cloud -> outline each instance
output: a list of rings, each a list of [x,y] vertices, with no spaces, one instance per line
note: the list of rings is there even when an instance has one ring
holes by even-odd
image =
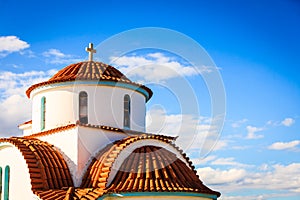
[[[177,77],[187,76],[191,76],[204,73],[208,73],[212,72],[215,68],[210,66],[206,66],[196,67],[189,64],[183,61],[180,61],[174,57],[169,57],[162,53],[156,52],[158,53],[149,53],[145,55],[141,56],[133,55],[129,56],[113,57],[110,58],[111,64],[117,67],[121,71],[129,77],[134,77],[142,79],[141,82],[147,81],[150,82],[159,82]]]
[[[30,46],[27,42],[20,40],[18,37],[14,36],[0,36],[0,57],[4,57],[9,54],[13,52],[17,52],[27,48]]]
[[[57,70],[50,70],[45,72],[41,71],[32,71],[21,73],[15,73],[7,71],[0,71],[0,113],[4,113],[0,115],[0,136],[3,137],[15,135],[21,134],[18,130],[17,125],[27,120],[31,119],[31,103],[25,94],[25,90],[33,84],[44,81],[50,78]]]
[[[214,169],[210,167],[204,167],[206,168],[201,168],[197,169],[197,172],[201,179],[203,181],[208,184],[212,185],[216,184],[218,185],[223,184],[227,184],[240,181],[241,180],[247,175],[246,170],[242,169],[233,168],[228,170]]]
[[[209,152],[219,150],[227,146],[227,141],[223,140],[219,140],[219,133],[217,132],[217,128],[214,124],[214,120],[208,117],[201,116],[197,116],[190,114],[167,114],[163,109],[155,108],[148,111],[146,115],[147,132],[160,133],[165,135],[178,136],[176,143],[181,148],[186,152],[192,152],[197,151],[198,153],[197,157],[202,158]]]
[[[291,118],[285,118],[282,122],[281,120],[281,124],[288,127],[295,123],[295,120]]]
[[[296,148],[300,143],[300,140],[293,140],[295,141],[287,142],[278,142],[274,143],[268,147],[268,149],[277,150],[292,150]]]
[[[210,163],[213,165],[225,165],[239,167],[249,167],[250,165],[245,164],[237,162],[236,160],[235,162],[235,158],[231,157],[227,158],[219,158],[215,160],[212,162]]]
[[[208,155],[210,156],[207,156],[203,158],[192,158],[192,156],[190,156],[190,157],[192,161],[193,165],[197,166],[198,165],[203,165],[213,160],[215,160],[216,156],[212,155]]]
[[[247,134],[246,139],[257,139],[265,137],[262,135],[256,134],[254,133],[259,132],[263,130],[264,130],[264,128],[260,128],[252,126],[248,126],[246,127],[247,131]]]
[[[231,125],[233,128],[237,128],[241,126],[243,124],[249,120],[247,119],[244,119],[237,121],[231,124]]]
[[[198,167],[197,172],[201,179],[205,184],[210,185],[210,187],[225,194],[234,191],[234,193],[238,193],[239,190],[244,193],[248,191],[252,193],[257,189],[260,193],[262,188],[265,190],[269,190],[268,194],[264,194],[264,198],[266,195],[270,195],[274,197],[279,197],[283,193],[279,191],[284,191],[284,194],[287,196],[299,195],[300,191],[300,180],[299,176],[297,176],[300,172],[300,163],[292,163],[288,165],[275,164],[273,165],[264,166],[262,170],[260,166],[257,171],[250,172],[243,168],[239,168],[237,167],[229,169],[216,169],[211,167],[199,168]],[[226,199],[226,195],[222,195],[224,199]],[[234,197],[227,199],[235,199]]]
[[[73,55],[68,54],[64,54],[64,53],[57,49],[50,49],[46,51],[41,54],[46,58],[46,62],[48,63],[55,64],[69,64],[79,62],[83,60]]]

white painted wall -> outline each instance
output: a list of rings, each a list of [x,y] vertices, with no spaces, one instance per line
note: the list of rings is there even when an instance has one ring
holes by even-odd
[[[23,136],[27,136],[32,134],[32,124],[31,123],[29,124],[23,124],[18,127],[20,128],[18,129],[23,130]]]
[[[0,147],[0,166],[2,167],[2,171],[3,175],[2,180],[3,186],[4,184],[4,180],[5,168],[8,164],[10,166],[9,195],[9,199],[12,200],[29,199],[33,199],[34,194],[32,193],[31,189],[31,185],[29,171],[25,160],[20,152],[17,148],[10,144],[9,143],[5,144],[2,143]],[[2,189],[2,200],[4,191]]]
[[[38,88],[32,91],[31,95],[32,101],[32,132],[36,133],[41,131],[41,98],[46,96],[46,125],[44,130],[48,130],[75,122],[79,119],[78,114],[79,104],[79,93],[84,90],[88,95],[88,123],[90,124],[112,126],[112,127],[123,128],[123,98],[127,93],[131,98],[131,128],[129,129],[145,132],[145,118],[146,114],[145,97],[140,93],[133,90],[119,87],[92,85],[82,85],[78,84],[74,85],[70,81],[69,85],[63,86],[51,85]]]
[[[78,127],[74,127],[74,128],[57,132],[53,134],[37,137],[39,139],[54,145],[57,150],[61,153],[69,168],[74,184],[78,179],[77,175],[78,157]]]
[[[41,131],[41,101],[42,97],[46,97],[46,119],[45,128],[43,131],[66,125],[76,121],[76,116],[74,112],[77,109],[73,106],[77,103],[73,101],[76,95],[73,90],[69,85],[68,87],[60,87],[56,88],[52,87],[48,87],[41,91],[37,93],[33,93],[32,98],[32,133],[36,133]]]
[[[90,164],[93,158],[97,156],[97,153],[107,145],[117,140],[123,139],[123,138],[127,137],[127,135],[110,131],[106,131],[104,130],[86,127],[79,127],[78,138],[78,151],[80,152],[78,158],[78,177],[82,178]],[[76,184],[80,185],[81,181],[81,180]]]
[[[36,138],[54,145],[57,150],[61,153],[67,163],[72,176],[75,187],[80,186],[83,176],[89,165],[96,153],[97,153],[108,144],[117,140],[127,137],[127,135],[95,128],[85,127],[78,126],[68,130],[60,131],[50,135],[40,136]]]

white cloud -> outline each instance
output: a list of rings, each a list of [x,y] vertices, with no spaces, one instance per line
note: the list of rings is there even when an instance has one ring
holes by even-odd
[[[241,180],[247,175],[246,170],[242,169],[233,168],[228,170],[214,169],[210,167],[204,167],[206,168],[201,168],[197,169],[197,172],[200,177],[200,179],[209,185],[211,185],[218,184],[216,185],[223,184],[227,184],[240,181]]]
[[[29,47],[30,45],[26,42],[19,39],[18,37],[14,36],[0,36],[0,57],[3,57],[9,54],[9,53],[16,52],[20,51]]]
[[[199,157],[201,158],[207,154],[208,152],[213,150],[215,151],[223,148],[227,146],[227,141],[219,140],[219,134],[217,131],[217,127],[214,126],[213,120],[207,117],[200,116],[196,116],[189,114],[168,114],[162,109],[150,109],[147,113],[146,118],[147,132],[157,133],[161,133],[167,135],[178,136],[176,143],[178,145],[185,151],[192,151],[196,150],[199,151]]]
[[[288,127],[292,125],[293,123],[294,125],[295,120],[291,118],[286,118],[280,123],[283,125]]]
[[[231,125],[233,128],[237,128],[241,126],[243,124],[249,120],[247,119],[244,119],[237,121],[231,124]]]
[[[192,158],[190,157],[192,162],[194,166],[201,165],[203,165],[213,160],[215,160],[216,156],[212,155],[208,155],[210,156],[207,156],[203,158]]]
[[[213,71],[215,67],[207,66],[195,67],[179,61],[173,57],[169,57],[161,53],[149,53],[149,54],[142,56],[131,55],[133,56],[112,57],[110,58],[112,65],[116,66],[121,71],[129,77],[136,77],[142,79],[141,81],[158,82],[177,77],[191,76],[203,73],[209,73]]]
[[[64,54],[64,53],[57,49],[50,49],[46,51],[41,54],[46,58],[46,62],[53,64],[69,64],[79,62],[83,60],[81,59],[76,57],[76,56],[68,54]]]
[[[296,148],[300,143],[300,140],[293,140],[295,141],[287,142],[278,142],[274,143],[268,147],[269,149],[276,150],[292,150]]]
[[[268,191],[268,195],[280,196],[277,191],[284,191],[285,196],[299,195],[300,191],[300,177],[296,175],[300,174],[300,163],[292,163],[288,165],[276,164],[268,166],[259,167],[257,171],[248,171],[243,168],[237,168],[237,167],[230,169],[216,169],[209,167],[202,168],[196,169],[201,179],[205,184],[210,185],[210,187],[225,194],[234,191],[236,194],[239,190],[244,191],[254,192],[256,188],[260,193],[262,188],[266,190],[272,190],[273,192]],[[222,197],[225,199],[226,195]]]
[[[21,73],[15,73],[7,71],[0,72],[0,113],[5,113],[0,115],[0,137],[15,135],[19,133],[17,126],[19,124],[30,119],[31,117],[31,103],[25,94],[25,91],[33,84],[47,80],[51,76],[57,71],[55,70],[50,70],[46,72],[40,71],[33,71]]]
[[[257,127],[252,126],[248,126],[246,127],[247,131],[247,134],[246,139],[257,139],[265,137],[262,135],[256,134],[256,132],[259,132],[265,129]]]
[[[249,167],[250,165],[245,164],[237,162],[236,160],[235,162],[235,158],[231,157],[227,158],[219,158],[215,160],[212,162],[210,163],[213,165],[225,165],[239,167]]]

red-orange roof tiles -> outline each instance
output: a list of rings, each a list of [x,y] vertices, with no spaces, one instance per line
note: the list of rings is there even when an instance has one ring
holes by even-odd
[[[0,139],[0,142],[7,142],[12,144],[17,147],[22,154],[27,164],[29,170],[31,181],[32,191],[43,190],[55,189],[59,189],[63,187],[68,187],[73,186],[73,183],[70,172],[66,163],[61,154],[52,147],[54,146],[46,142],[35,139],[29,139],[17,137],[8,138]]]
[[[77,120],[76,124],[68,124],[68,125],[52,129],[45,131],[40,132],[32,134],[32,135],[25,136],[25,138],[34,138],[49,135],[54,134],[58,132],[74,128],[74,127],[78,126],[91,128],[100,129],[108,131],[112,131],[123,134],[136,135],[140,135],[144,134],[149,135],[154,135],[155,137],[155,134],[147,133],[131,130],[122,129],[109,126],[98,125],[86,124],[81,123],[78,121]],[[164,136],[164,137],[169,139],[170,140],[175,140],[176,138],[177,137],[168,136]]]
[[[70,173],[66,163],[60,153],[55,150],[52,145],[34,138],[23,137],[23,138],[14,137],[6,139],[0,139],[0,142],[8,142],[13,144],[19,149],[27,163],[29,170],[33,192],[41,199],[50,200],[54,199],[75,200],[80,199],[95,200],[104,195],[104,194],[115,193],[142,192],[185,192],[202,193],[220,196],[220,193],[210,189],[203,184],[196,173],[194,167],[189,159],[174,143],[174,138],[166,136],[150,134],[140,134],[138,135],[132,135],[108,145],[98,153],[99,157],[94,158],[82,180],[82,184],[80,188],[74,188]],[[146,140],[148,139],[154,139],[173,146],[183,157],[186,163],[181,160],[173,153],[161,147],[153,145],[148,145],[136,148],[128,157],[124,159],[112,180],[108,183],[112,167],[120,153],[128,146],[140,140]],[[98,128],[121,132],[125,130],[110,127],[100,126]],[[67,129],[81,124],[78,123],[59,128],[58,130]],[[51,134],[57,130],[51,130],[46,134]]]
[[[175,156],[176,155],[163,148],[154,146],[146,146],[136,149],[133,153],[129,155],[118,170],[117,174],[111,184],[109,185],[108,180],[112,166],[121,151],[131,144],[139,140],[156,138],[155,139],[171,144],[175,147],[175,145],[169,139],[158,135],[143,135],[139,136],[131,136],[122,140],[118,141],[113,144],[108,145],[99,153],[100,157],[93,160],[83,180],[81,187],[86,188],[100,188],[109,192],[173,192],[180,191],[204,193],[220,196],[220,193],[211,190],[202,184],[191,163],[187,157],[183,155],[189,166]]]
[[[149,88],[145,86],[131,81],[123,74],[120,71],[113,67],[104,63],[92,61],[85,61],[69,65],[58,72],[51,78],[47,81],[33,85],[27,89],[26,93],[29,98],[31,91],[38,87],[56,83],[72,81],[80,80],[83,81],[107,81],[120,82],[130,84],[145,89],[149,94],[149,100],[153,93]]]
[[[78,125],[75,124],[70,124],[68,125],[52,129],[45,131],[40,132],[32,134],[33,135],[24,136],[24,138],[33,138],[49,135],[54,134],[58,132],[74,128]]]

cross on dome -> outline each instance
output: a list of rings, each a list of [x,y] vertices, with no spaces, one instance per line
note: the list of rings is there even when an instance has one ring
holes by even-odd
[[[86,50],[89,54],[89,61],[93,61],[93,54],[96,53],[96,49],[93,48],[93,43],[89,43],[89,47],[86,47]]]

